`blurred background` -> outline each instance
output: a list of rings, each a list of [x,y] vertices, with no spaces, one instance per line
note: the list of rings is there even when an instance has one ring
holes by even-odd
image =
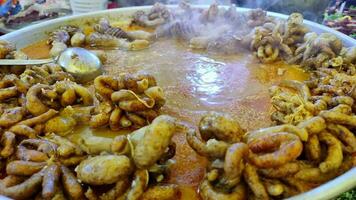
[[[182,0],[0,0],[0,33],[4,34],[35,23],[50,19],[73,14],[77,14],[99,10],[109,9],[121,7],[134,6],[151,5],[157,2],[168,4],[177,4]],[[184,0],[192,4],[210,4],[216,2],[221,5],[237,4],[237,6],[251,8],[261,8],[270,11],[287,14],[294,12],[299,12],[303,14],[306,19],[329,26],[344,33],[356,38],[356,0]]]
[[[157,2],[168,4],[177,4],[182,0],[0,0],[0,34],[4,34],[38,22],[68,15],[121,7],[134,6],[151,5]],[[251,8],[261,8],[270,11],[287,14],[294,12],[299,12],[303,14],[306,19],[329,26],[344,33],[356,38],[356,0],[185,0],[192,4],[210,4],[216,2],[221,5],[225,5],[236,4],[237,6]]]
[[[256,8],[261,8],[267,10],[283,13],[300,12],[305,16],[312,20],[322,20],[322,14],[327,7],[330,1],[328,0],[230,0],[216,0],[218,1],[210,0],[192,0],[188,2],[195,4],[211,4],[212,2],[216,2],[222,5],[227,5],[231,3],[236,4],[241,7]],[[151,0],[147,0],[143,1],[139,0],[118,0],[119,5],[128,6],[145,4],[149,5],[156,1]],[[175,4],[180,1],[174,0],[167,0],[165,1],[163,0],[159,2],[162,2]]]

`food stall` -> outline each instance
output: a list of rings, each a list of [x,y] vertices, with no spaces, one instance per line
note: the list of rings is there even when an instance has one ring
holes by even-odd
[[[4,22],[16,22],[19,26],[3,35],[0,40],[0,157],[1,161],[0,198],[21,199],[67,199],[112,200],[116,199],[143,200],[165,199],[169,200],[290,199],[355,199],[356,175],[356,40],[339,31],[320,24],[305,19],[301,12],[275,10],[282,2],[272,1],[269,7],[261,1],[144,1],[130,1],[74,0],[66,2],[60,7],[57,1],[37,1],[29,6],[49,6],[44,10],[66,10],[63,15],[46,12],[18,11],[21,2],[11,1],[11,12],[4,12]],[[333,11],[326,10],[324,24],[330,23],[331,14],[346,10],[338,3]],[[27,17],[42,20],[19,27]],[[347,14],[352,22],[353,7],[349,6]],[[352,34],[352,27],[345,25],[343,29]],[[263,8],[251,8],[251,2]]]

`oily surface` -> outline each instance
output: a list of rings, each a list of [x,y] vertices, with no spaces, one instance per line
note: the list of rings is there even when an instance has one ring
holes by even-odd
[[[149,49],[138,51],[106,50],[108,59],[104,68],[109,75],[116,75],[123,73],[132,73],[140,71],[145,71],[153,74],[164,90],[167,101],[161,112],[195,125],[203,114],[207,111],[216,111],[229,113],[237,119],[243,128],[250,130],[266,127],[271,123],[270,119],[271,107],[268,88],[282,80],[307,80],[307,76],[300,68],[282,63],[267,64],[260,64],[250,52],[243,53],[231,56],[215,55],[204,52],[192,51],[183,43],[173,40],[160,39],[152,44]],[[177,145],[176,162],[171,172],[169,182],[176,183],[181,187],[183,196],[197,196],[194,191],[200,182],[204,175],[206,160],[195,153],[186,142],[185,135],[178,132],[173,138]],[[102,144],[109,144],[113,137],[119,134],[105,129],[95,130],[85,127],[78,127],[68,137],[74,141],[84,138],[89,145],[93,145],[93,151],[100,151],[109,148]],[[32,58],[43,58],[48,56],[49,47],[44,42],[39,42],[22,50]],[[98,149],[94,149],[98,146],[102,146]]]

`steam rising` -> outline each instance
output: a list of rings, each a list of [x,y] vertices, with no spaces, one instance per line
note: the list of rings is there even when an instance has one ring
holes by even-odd
[[[231,1],[221,0],[194,0],[190,1],[170,0],[166,0],[165,4],[176,4],[180,5],[172,10],[160,3],[156,3],[148,14],[140,12],[134,17],[139,24],[143,24],[147,26],[156,26],[156,37],[170,37],[179,38],[188,41],[190,47],[194,49],[204,49],[211,51],[230,53],[235,53],[242,48],[248,48],[254,34],[254,28],[265,24],[272,31],[277,24],[278,28],[282,24],[279,19],[275,19],[267,16],[266,12],[260,9],[252,10],[248,12],[237,12],[236,7]],[[280,0],[264,1],[259,0],[255,1],[250,0],[246,0],[245,6],[255,6],[265,8],[273,8],[282,3]],[[191,6],[191,3],[206,4],[213,2],[208,9],[202,9],[197,7]],[[221,1],[229,6],[219,6]],[[145,1],[145,3],[152,3],[152,1]]]
[[[329,2],[328,0],[321,0],[317,1],[313,0],[287,0],[289,1],[283,0],[184,0],[188,3],[193,4],[201,4],[209,5],[213,3],[217,3],[220,5],[230,5],[233,3],[237,4],[239,7],[256,8],[261,8],[261,9],[280,13],[289,14],[296,12],[302,13],[305,18],[311,20],[321,22],[323,13]],[[179,4],[182,0],[119,0],[120,6],[133,6],[148,5],[152,5],[157,2],[168,4]]]
[[[174,9],[170,9],[161,4],[155,4],[152,9],[148,14],[146,20],[153,16],[161,17],[163,13],[169,13],[170,17],[166,17],[164,18],[166,22],[156,28],[156,35],[158,38],[163,37],[171,37],[183,39],[188,42],[190,47],[194,49],[206,49],[210,52],[217,52],[229,54],[245,49],[244,40],[254,27],[264,24],[269,19],[264,11],[260,10],[253,10],[255,11],[241,13],[236,11],[236,6],[232,4],[230,7],[219,7],[218,4],[214,3],[210,5],[209,9],[202,9],[191,6],[185,2],[181,2],[178,7]],[[154,17],[150,20],[156,20]]]

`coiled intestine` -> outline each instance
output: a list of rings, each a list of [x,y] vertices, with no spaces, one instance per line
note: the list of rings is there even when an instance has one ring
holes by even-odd
[[[117,38],[121,38],[132,39],[125,31],[120,28],[116,27],[112,27],[109,22],[106,18],[102,18],[99,22],[99,23],[94,26],[94,30],[99,33],[108,35],[113,36]]]

